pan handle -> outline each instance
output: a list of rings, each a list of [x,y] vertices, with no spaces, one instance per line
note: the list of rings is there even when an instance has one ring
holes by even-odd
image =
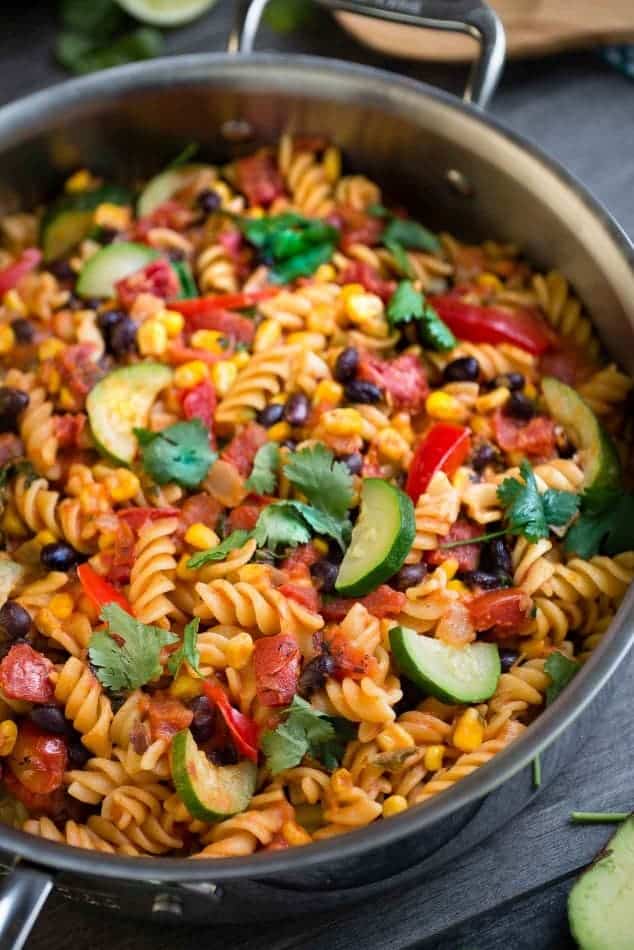
[[[25,943],[53,886],[53,876],[43,869],[21,862],[9,873],[0,890],[0,947],[9,950],[22,950]]]
[[[474,62],[463,98],[481,108],[486,106],[498,83],[504,64],[506,43],[504,29],[498,15],[482,0],[316,0],[319,4],[335,11],[344,11],[402,24],[468,34],[478,41],[481,53]],[[236,2],[238,21],[229,46],[233,52],[252,53],[263,13],[271,0],[253,0],[250,4]]]

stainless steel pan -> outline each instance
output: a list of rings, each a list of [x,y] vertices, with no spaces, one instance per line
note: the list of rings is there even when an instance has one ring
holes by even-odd
[[[608,350],[634,371],[634,283],[632,246],[606,211],[561,167],[482,112],[502,68],[504,40],[497,17],[479,0],[321,0],[327,6],[409,23],[467,32],[478,38],[482,50],[464,101],[386,72],[324,59],[251,53],[264,0],[256,0],[247,14],[240,55],[194,55],[130,66],[67,83],[20,101],[0,111],[0,212],[45,199],[63,175],[79,163],[123,180],[154,172],[188,140],[200,141],[207,157],[227,158],[274,139],[287,127],[298,133],[326,135],[342,147],[351,165],[376,177],[431,222],[475,238],[494,237],[518,242],[537,265],[564,270],[593,315]],[[595,654],[569,688],[512,747],[436,800],[372,827],[306,848],[223,861],[110,857],[55,844],[7,828],[0,830],[0,846],[12,871],[0,897],[0,947],[20,947],[52,887],[111,908],[165,920],[248,921],[313,911],[385,893],[389,887],[406,886],[483,839],[524,806],[534,793],[529,764],[540,754],[544,783],[561,768],[607,695],[602,689],[627,652],[632,639],[634,596],[632,591]]]

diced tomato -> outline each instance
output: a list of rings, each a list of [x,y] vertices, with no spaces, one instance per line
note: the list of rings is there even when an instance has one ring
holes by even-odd
[[[540,376],[552,376],[574,387],[587,378],[596,368],[581,349],[577,348],[570,344],[563,345],[559,343],[556,347],[542,355],[539,362]]]
[[[319,611],[320,605],[320,597],[318,591],[311,586],[289,583],[281,585],[278,589],[283,595],[315,613]]]
[[[55,817],[63,812],[66,799],[66,793],[62,784],[52,792],[44,794],[32,792],[11,772],[7,770],[3,777],[3,782],[7,790],[12,796],[23,804],[31,817],[38,817],[44,815]]]
[[[134,225],[131,237],[145,241],[150,230],[164,227],[178,231],[184,230],[193,220],[193,212],[174,199],[170,199],[155,208],[152,213],[138,220]]]
[[[263,287],[257,290],[245,291],[228,294],[210,295],[196,298],[173,301],[170,305],[170,309],[178,310],[183,316],[189,319],[200,318],[208,315],[213,316],[220,312],[237,310],[249,308],[264,300],[271,298],[280,292],[280,287]],[[222,331],[226,328],[222,326],[212,326],[203,328],[217,329]]]
[[[163,691],[157,691],[152,695],[147,713],[152,741],[163,739],[170,741],[177,732],[188,728],[192,721],[193,713],[181,702]]]
[[[261,512],[270,502],[270,500],[259,496],[249,495],[244,502],[230,512],[227,519],[228,526],[232,532],[240,529],[249,531],[254,528]]]
[[[504,414],[499,408],[493,416],[493,426],[496,440],[499,446],[506,452],[519,452],[538,457],[552,457],[556,442],[555,425],[554,421],[548,417],[539,415],[534,417],[527,423]]]
[[[252,469],[255,456],[259,448],[268,442],[266,429],[257,423],[249,421],[234,437],[221,454],[221,458],[235,466],[242,477],[248,477]]]
[[[107,565],[106,579],[120,586],[128,583],[135,560],[135,553],[138,531],[144,522],[138,521],[138,525],[130,523],[128,519],[118,521],[114,537],[114,541],[111,551],[105,552],[103,558]]]
[[[74,414],[67,413],[63,415],[57,415],[53,417],[53,421],[54,429],[60,448],[78,447],[80,437],[84,430],[87,420],[86,415],[82,413]]]
[[[18,259],[0,271],[0,295],[16,287],[21,278],[25,276],[36,268],[40,262],[42,257],[41,251],[36,248],[29,248],[24,250]]]
[[[415,505],[421,494],[425,492],[435,472],[441,470],[451,477],[457,470],[469,453],[471,448],[470,431],[464,427],[448,423],[440,422],[433,424],[417,447],[409,469],[406,486],[406,490]]]
[[[13,645],[0,664],[0,686],[6,696],[10,699],[41,703],[46,703],[52,701],[54,694],[54,688],[49,676],[53,669],[53,664],[49,659],[26,643],[19,643]]]
[[[340,247],[346,253],[354,244],[362,244],[368,246],[374,246],[378,244],[382,233],[385,227],[385,222],[378,217],[370,215],[365,211],[354,208],[349,205],[340,205],[329,219],[331,223],[341,229]]]
[[[373,293],[380,297],[386,303],[390,300],[397,286],[395,281],[381,278],[377,270],[366,262],[352,261],[347,266],[338,279],[341,284],[361,284],[369,293]]]
[[[239,752],[254,762],[258,760],[258,744],[259,730],[255,721],[246,716],[232,706],[227,696],[221,687],[215,683],[204,681],[203,688],[206,696],[220,711]]]
[[[458,283],[471,280],[487,269],[487,258],[485,252],[480,246],[474,245],[458,245],[456,250],[454,263],[456,271],[456,279]]]
[[[477,569],[480,555],[480,546],[476,544],[465,544],[448,549],[438,548],[428,553],[427,562],[433,565],[438,565],[449,559],[454,559],[458,561],[460,571],[472,571]],[[482,532],[482,528],[464,519],[459,519],[451,528],[448,534],[441,540],[443,544],[457,541],[466,540],[480,536]]]
[[[217,236],[217,240],[231,259],[235,261],[239,258],[241,249],[243,242],[242,232],[236,227],[225,227]]]
[[[0,433],[0,468],[15,459],[23,458],[25,453],[23,441],[14,433],[8,432]]]
[[[236,185],[247,198],[250,204],[267,207],[278,197],[284,193],[284,184],[278,168],[274,154],[268,150],[262,150],[252,155],[239,160],[235,164]]]
[[[216,309],[211,309],[206,312],[203,311],[186,316],[187,330],[193,332],[202,329],[215,330],[223,334],[232,345],[238,343],[251,344],[255,334],[255,324],[252,320],[230,310]],[[170,303],[170,309],[177,309],[182,312],[179,307],[173,307]],[[185,303],[198,301],[182,301]]]
[[[56,363],[62,380],[75,396],[82,400],[94,386],[103,373],[96,361],[96,343],[79,343],[67,347],[57,356]]]
[[[526,308],[511,310],[495,307],[482,306],[465,302],[454,294],[429,296],[429,301],[441,318],[459,339],[477,343],[510,343],[535,355],[541,355],[554,344],[556,338],[554,334],[536,310]]]
[[[339,627],[334,627],[326,632],[324,639],[324,646],[334,665],[330,675],[340,681],[347,677],[358,680],[371,673],[376,669],[376,659],[353,645]]]
[[[362,354],[359,366],[358,378],[371,381],[389,394],[395,409],[403,409],[415,414],[421,411],[424,406],[429,390],[426,373],[418,357],[412,354],[404,354],[388,362],[370,354]]]
[[[178,294],[180,289],[177,275],[167,259],[160,258],[151,262],[144,267],[125,278],[118,281],[115,286],[118,299],[125,308],[130,309],[138,296],[143,293],[149,293],[164,300],[170,300]]]
[[[133,612],[130,602],[115,587],[97,573],[87,562],[77,567],[77,574],[85,594],[99,609],[109,603],[115,603],[132,616]]]
[[[291,577],[299,573],[305,575],[305,569],[311,566],[320,559],[320,555],[312,542],[296,546],[287,557],[281,562],[281,568]],[[304,568],[304,570],[297,572],[298,567]]]
[[[192,388],[184,392],[182,403],[184,417],[188,420],[199,419],[209,431],[210,440],[214,445],[213,421],[216,404],[216,395],[214,387],[209,380],[203,380]]]
[[[255,642],[254,662],[257,696],[263,705],[269,707],[286,706],[291,702],[297,690],[300,671],[301,653],[295,637],[290,634],[281,633],[275,636],[262,637]]]
[[[228,359],[232,354],[232,349],[225,350],[220,353],[216,353],[200,348],[195,348],[184,345],[180,340],[176,339],[169,342],[166,357],[167,361],[171,364],[178,365],[192,361],[199,360],[209,365],[213,365],[219,361]]]
[[[19,726],[17,740],[8,762],[11,770],[16,777],[31,793],[46,795],[61,787],[68,760],[66,742],[64,738],[44,731],[28,720],[23,720]]]
[[[360,598],[351,598],[337,597],[324,601],[321,610],[323,617],[328,621],[341,621],[353,605],[359,602],[364,605],[369,612],[378,619],[382,619],[388,616],[396,616],[401,612],[406,602],[405,594],[395,590],[384,583],[371,593]]]
[[[472,622],[477,632],[491,629],[502,638],[508,637],[524,631],[530,619],[529,615],[531,610],[532,604],[531,598],[523,590],[516,588],[508,588],[499,590],[488,591],[476,596],[467,604]]]
[[[191,496],[185,501],[180,512],[181,522],[185,529],[191,525],[200,522],[214,529],[223,508],[221,503],[210,495],[204,492],[202,492]]]
[[[181,512],[179,509],[171,507],[148,507],[141,506],[117,510],[117,517],[122,519],[131,527],[133,531],[137,532],[149,521],[159,520],[163,518],[180,516]]]

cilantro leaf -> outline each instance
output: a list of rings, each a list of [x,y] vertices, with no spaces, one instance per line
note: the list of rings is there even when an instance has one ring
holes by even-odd
[[[241,529],[237,529],[231,533],[221,542],[216,547],[202,551],[192,555],[187,562],[187,568],[195,570],[211,562],[224,560],[229,553],[234,549],[242,547],[251,536],[251,532]]]
[[[385,245],[388,241],[396,242],[408,248],[430,252],[438,252],[441,247],[439,240],[433,233],[417,222],[407,219],[392,217],[382,237],[382,241]]]
[[[183,640],[181,645],[178,650],[171,654],[168,661],[168,669],[171,674],[176,676],[183,662],[187,662],[199,675],[201,675],[198,664],[200,659],[198,650],[196,644],[198,633],[200,618],[196,617],[185,626],[183,634]]]
[[[353,484],[352,475],[344,464],[335,460],[332,452],[320,443],[291,454],[284,468],[284,474],[308,499],[312,505],[336,519],[343,519],[351,505],[353,496]]]
[[[386,248],[391,252],[399,274],[407,279],[413,276],[412,268],[405,249],[398,241],[392,240],[384,240],[383,242]]]
[[[267,547],[273,550],[282,546],[295,546],[310,541],[310,531],[300,512],[287,503],[282,502],[268,505],[259,515],[253,534],[259,547]]]
[[[567,524],[576,513],[579,506],[579,498],[574,492],[547,489],[541,496],[545,519],[548,525],[555,526],[561,526]]]
[[[261,747],[266,756],[268,769],[274,774],[299,764],[306,754],[320,761],[329,769],[335,769],[341,760],[345,744],[349,739],[354,728],[353,724],[335,717],[330,717],[296,695],[291,705],[281,713],[284,719],[274,730],[265,732],[261,740]]]
[[[62,31],[56,41],[55,54],[60,63],[73,73],[84,74],[134,61],[144,60],[158,56],[162,51],[164,43],[162,33],[151,27],[138,27],[104,44],[86,34],[72,31]]]
[[[269,442],[259,448],[255,456],[252,471],[245,484],[247,489],[258,494],[265,494],[273,492],[276,486],[280,457],[279,446],[274,442]]]
[[[590,489],[581,496],[579,517],[573,524],[567,533],[564,544],[566,550],[586,559],[592,557],[602,548],[610,557],[634,547],[634,495],[621,492],[617,489],[607,488]]]
[[[419,334],[424,345],[439,351],[446,351],[454,348],[457,343],[455,336],[438,315],[435,310],[426,300],[422,292],[416,290],[412,282],[408,280],[402,280],[399,284],[389,302],[387,312],[389,321],[394,325],[401,323],[407,323],[413,320],[417,320]]]
[[[399,283],[389,302],[387,310],[388,318],[393,325],[422,317],[424,310],[422,293],[416,290],[412,282],[407,279]]]
[[[108,625],[107,631],[98,631],[92,635],[89,645],[89,657],[98,679],[105,687],[117,691],[130,691],[142,686],[161,675],[160,652],[162,647],[178,641],[177,637],[164,629],[144,624],[134,618],[116,604],[110,603],[103,607],[100,616]]]
[[[571,660],[563,654],[559,652],[553,652],[548,658],[544,666],[544,671],[551,677],[551,682],[546,691],[546,701],[548,705],[553,702],[572,679],[580,669],[580,663]]]
[[[505,507],[511,533],[521,533],[532,542],[548,536],[549,532],[549,525],[562,525],[567,523],[577,510],[579,499],[574,493],[550,489],[541,496],[531,465],[525,459],[520,466],[520,473],[524,483],[515,478],[506,478],[498,488],[497,496]]]
[[[313,532],[331,537],[337,541],[343,552],[350,539],[351,527],[349,519],[338,520],[328,513],[298,501],[291,500],[280,503],[287,506],[291,506],[300,513]]]
[[[157,433],[141,428],[135,428],[134,432],[139,441],[143,465],[146,471],[158,485],[173,481],[185,487],[193,488],[199,485],[218,456],[209,446],[209,431],[198,418],[189,421],[176,423]]]
[[[269,273],[269,279],[275,283],[287,283],[301,276],[309,276],[322,264],[330,260],[335,248],[339,232],[332,225],[291,212],[278,215],[256,219],[241,218],[237,222],[247,240],[273,261],[273,266]]]
[[[329,242],[314,246],[301,253],[287,259],[277,264],[269,273],[269,280],[274,283],[288,283],[300,277],[311,276],[318,267],[330,261],[335,249],[335,244]]]

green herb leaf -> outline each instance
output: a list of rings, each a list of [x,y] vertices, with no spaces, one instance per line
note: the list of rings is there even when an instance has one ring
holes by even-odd
[[[264,20],[270,28],[279,33],[289,33],[309,23],[314,15],[314,7],[310,0],[270,0],[264,14]]]
[[[269,280],[274,283],[288,283],[300,277],[312,275],[318,267],[330,261],[335,249],[335,243],[327,243],[318,245],[277,264],[269,273]]]
[[[274,442],[269,442],[259,448],[255,456],[252,471],[245,484],[247,489],[258,494],[268,494],[273,492],[276,486],[280,460],[280,453],[278,445]]]
[[[268,767],[273,775],[299,764],[306,754],[320,761],[328,768],[333,770],[340,763],[345,744],[349,739],[353,725],[345,720],[329,716],[319,710],[315,709],[308,702],[295,695],[291,706],[281,712],[284,719],[275,730],[265,732],[261,740],[261,747],[266,756]]]
[[[615,489],[590,488],[581,496],[579,518],[575,521],[567,532],[564,545],[566,550],[585,559],[592,557],[602,549],[610,557],[634,547],[634,496]]]
[[[203,566],[208,563],[224,560],[231,551],[243,546],[252,535],[251,532],[242,529],[238,529],[230,534],[214,548],[199,552],[190,557],[186,564],[189,569],[195,570]]]
[[[275,263],[269,274],[269,279],[274,282],[287,283],[301,276],[309,276],[322,264],[327,262],[332,257],[338,237],[337,229],[321,221],[317,221],[292,212],[258,219],[237,219],[238,224],[249,242],[271,257]]]
[[[274,551],[279,547],[294,547],[310,540],[310,531],[301,513],[288,503],[280,502],[269,506],[262,510],[258,518],[253,534],[259,547],[267,547]]]
[[[176,423],[159,432],[136,428],[134,431],[139,441],[143,465],[147,473],[159,484],[174,482],[186,487],[195,488],[205,477],[209,469],[217,457],[217,453],[211,450],[209,443],[209,431],[198,418],[189,421]]]
[[[183,634],[183,640],[179,649],[172,654],[169,658],[167,666],[169,671],[172,675],[176,676],[183,662],[187,662],[191,668],[201,675],[199,664],[200,659],[197,647],[197,640],[200,618],[196,617],[185,626]]]
[[[570,818],[573,823],[583,824],[606,823],[619,823],[624,821],[631,817],[632,812],[588,812],[574,811],[570,813]]]
[[[121,7],[113,0],[67,0],[63,0],[60,4],[60,16],[63,26],[67,29],[103,41],[107,40],[128,21]]]
[[[442,351],[453,349],[456,345],[457,341],[452,332],[440,318],[433,307],[426,300],[423,294],[416,290],[412,282],[408,280],[403,280],[398,285],[388,304],[387,315],[392,325],[409,322],[413,320],[417,321],[419,334],[424,345],[435,350]]]
[[[391,213],[386,207],[379,203],[375,203],[368,206],[366,210],[369,215],[373,217],[382,218],[388,218],[392,217]]]
[[[156,57],[163,51],[163,35],[156,29],[149,27],[140,27],[121,36],[107,45],[99,46],[88,36],[82,33],[66,31],[59,34],[56,45],[56,55],[59,62],[72,72],[79,74],[85,74],[135,61],[139,61]]]
[[[520,472],[523,482],[515,478],[506,478],[497,490],[497,496],[505,507],[511,533],[521,533],[531,541],[536,541],[549,535],[549,525],[561,526],[567,523],[577,510],[579,499],[574,493],[549,489],[544,495],[540,494],[531,465],[525,459],[520,466]]]
[[[328,513],[298,501],[291,500],[279,503],[282,505],[291,506],[300,513],[314,533],[331,537],[339,544],[343,552],[350,540],[351,530],[351,525],[348,519],[338,520]]]
[[[571,660],[563,654],[559,652],[552,652],[548,658],[544,666],[544,671],[551,677],[551,683],[546,691],[546,699],[547,705],[553,702],[573,678],[580,669],[580,663]]]
[[[535,758],[532,763],[532,776],[533,786],[536,790],[541,786],[542,780],[541,760],[539,754]]]
[[[391,252],[400,275],[405,278],[411,278],[413,275],[412,268],[405,249],[399,242],[392,240],[383,241],[386,248]]]
[[[116,691],[130,691],[142,686],[161,675],[161,666],[159,659],[161,648],[178,640],[175,635],[163,629],[141,623],[116,604],[110,603],[103,607],[100,616],[108,625],[107,631],[98,631],[92,635],[89,645],[89,658],[99,680],[106,688]]]
[[[434,253],[439,251],[441,247],[439,240],[432,232],[413,220],[392,217],[382,237],[382,242],[387,245],[387,242],[397,242],[405,247]]]
[[[351,473],[343,463],[335,461],[333,453],[321,442],[292,454],[284,467],[284,474],[308,499],[312,505],[336,519],[344,519],[352,503],[353,495],[353,481]]]
[[[196,142],[191,142],[186,145],[176,157],[166,166],[166,170],[178,168],[188,163],[200,150],[200,144]]]

